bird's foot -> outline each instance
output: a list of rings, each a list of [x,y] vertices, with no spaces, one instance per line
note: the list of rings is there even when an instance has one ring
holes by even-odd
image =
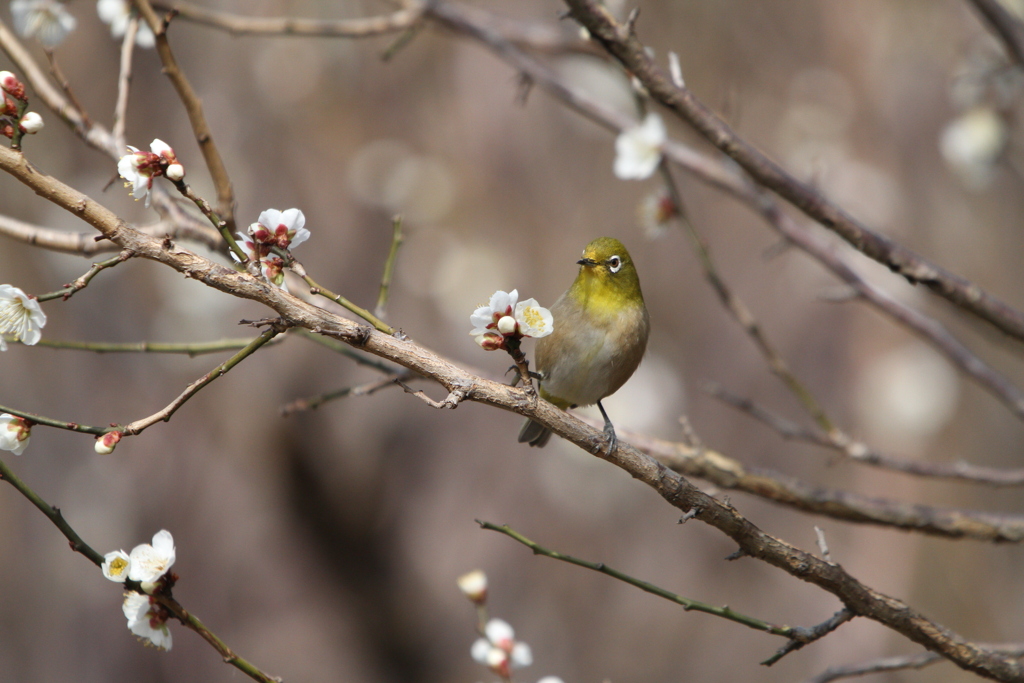
[[[609,422],[607,422],[604,428],[603,433],[606,440],[605,453],[608,457],[613,453],[617,446],[618,441],[614,426]]]

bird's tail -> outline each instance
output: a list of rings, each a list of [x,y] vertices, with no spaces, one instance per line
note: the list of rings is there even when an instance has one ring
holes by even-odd
[[[520,431],[518,438],[519,443],[529,443],[530,446],[541,447],[545,446],[552,435],[551,431],[539,423],[527,419]]]

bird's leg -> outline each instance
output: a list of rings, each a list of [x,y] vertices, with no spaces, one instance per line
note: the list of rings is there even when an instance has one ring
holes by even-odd
[[[603,431],[607,440],[606,455],[610,456],[617,446],[617,436],[614,427],[600,401],[596,402],[605,422]]]
[[[513,377],[509,385],[513,387],[517,386],[521,380],[521,375],[518,373],[519,369],[517,365],[510,365],[505,374],[506,376],[511,372],[516,371],[517,374]],[[532,371],[529,371],[529,375],[531,379],[539,381],[543,379],[543,374]]]

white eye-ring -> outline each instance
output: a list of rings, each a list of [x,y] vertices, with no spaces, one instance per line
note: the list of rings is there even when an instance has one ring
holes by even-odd
[[[617,273],[620,269],[622,265],[622,261],[618,255],[614,255],[608,259],[607,262],[611,273]]]

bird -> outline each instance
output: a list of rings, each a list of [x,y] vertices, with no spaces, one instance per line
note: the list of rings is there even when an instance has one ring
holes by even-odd
[[[604,430],[609,454],[614,450],[617,440],[613,425],[600,401],[617,391],[633,374],[642,360],[649,336],[650,322],[634,261],[625,247],[617,238],[601,237],[592,241],[584,248],[577,275],[571,286],[551,307],[554,328],[551,334],[537,340],[535,352],[535,369],[539,373],[539,395],[562,409],[597,404],[605,421]],[[517,441],[542,448],[550,438],[552,431],[529,418],[520,431]]]

